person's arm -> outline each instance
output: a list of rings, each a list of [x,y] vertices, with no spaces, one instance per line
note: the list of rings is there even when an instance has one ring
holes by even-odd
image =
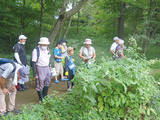
[[[96,53],[94,51],[93,55],[93,59],[92,57],[93,61],[96,57]]]
[[[81,52],[79,52],[79,57],[83,59],[84,62],[86,59],[84,56],[83,57]]]
[[[56,59],[57,57],[59,59],[60,58],[64,58],[56,55],[54,55]]]
[[[114,56],[115,54],[111,48],[110,51]]]
[[[8,92],[9,94],[9,90],[6,88],[5,87],[5,78],[1,76],[0,79],[0,86],[2,90],[2,92],[6,95]]]
[[[125,57],[122,53],[121,56],[127,59],[129,58]]]
[[[16,51],[14,54],[14,56],[15,58],[18,63],[22,64],[20,60],[19,55]]]

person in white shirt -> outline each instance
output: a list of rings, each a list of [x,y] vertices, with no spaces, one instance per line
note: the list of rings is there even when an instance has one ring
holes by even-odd
[[[24,82],[28,82],[29,80],[29,70],[28,68],[21,65],[15,62],[11,63],[7,63],[0,65],[0,117],[3,114],[5,117],[7,114],[7,113],[12,111],[12,112],[16,113],[16,114],[20,112],[20,111],[15,109],[15,105],[16,93],[17,91],[15,86],[17,85],[17,81],[20,79]],[[6,108],[5,95],[9,94],[8,110],[6,113]]]
[[[120,38],[116,37],[114,37],[113,41],[114,39],[114,42],[111,46],[110,51],[113,55],[112,59],[113,57],[113,60],[117,57],[115,56],[116,48],[118,46],[118,42]]]
[[[41,37],[39,43],[38,41],[39,46],[38,44],[39,53],[39,57],[37,55],[37,50],[35,49],[33,50],[32,55],[32,63],[33,75],[35,79],[36,77],[36,87],[39,98],[39,101],[43,102],[43,98],[48,94],[48,91],[51,80],[51,74],[50,69],[51,71],[50,56],[51,58],[50,52],[48,46],[50,43],[48,38],[46,37]],[[37,58],[37,56],[38,57],[38,61]]]

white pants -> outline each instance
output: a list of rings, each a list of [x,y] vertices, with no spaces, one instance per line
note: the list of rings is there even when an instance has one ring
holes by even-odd
[[[10,91],[11,95],[9,95],[8,108],[7,112],[8,111],[12,111],[15,107],[15,105],[16,93],[18,91],[12,92],[11,93],[12,84],[13,86],[12,79],[11,77],[10,79],[6,79],[5,82],[5,87]],[[0,88],[0,115],[6,112],[6,107],[5,96],[3,92],[2,91],[1,86]]]

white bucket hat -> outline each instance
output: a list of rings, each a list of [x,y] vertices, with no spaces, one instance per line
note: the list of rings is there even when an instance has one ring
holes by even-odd
[[[118,44],[123,44],[124,43],[124,39],[123,41],[122,39],[118,41]]]
[[[48,44],[46,45],[50,44],[49,39],[46,37],[41,37],[39,42],[37,43],[40,44]]]
[[[84,43],[85,44],[92,44],[91,41],[91,39],[86,39]]]
[[[27,39],[27,37],[23,35],[20,35],[18,40],[25,39]]]

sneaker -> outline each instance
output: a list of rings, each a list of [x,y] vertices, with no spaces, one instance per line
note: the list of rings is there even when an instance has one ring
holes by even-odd
[[[60,82],[57,80],[54,82],[58,84]]]
[[[15,107],[12,111],[8,111],[7,114],[8,116],[10,112],[13,112],[14,114],[18,114],[22,111],[20,110],[16,110]]]
[[[72,90],[74,87],[76,86],[72,86]]]
[[[67,92],[70,92],[72,90],[70,86],[67,90]]]
[[[61,79],[61,81],[67,81],[69,79]]]

